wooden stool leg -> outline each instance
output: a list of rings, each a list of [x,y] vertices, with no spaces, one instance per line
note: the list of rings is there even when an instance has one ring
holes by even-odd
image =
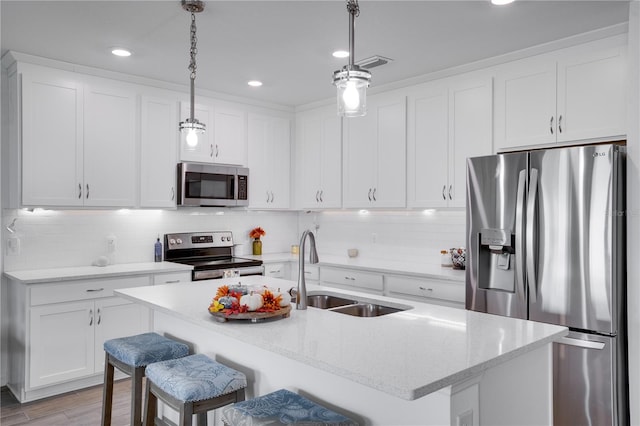
[[[113,394],[114,368],[110,361],[110,357],[107,352],[105,355],[105,366],[104,375],[103,394],[102,415],[101,426],[111,426],[111,421]]]
[[[131,376],[132,383],[131,394],[131,419],[130,424],[133,426],[141,426],[142,422],[142,379],[144,375],[145,367],[137,367],[133,369]]]
[[[180,409],[180,415],[179,426],[191,426],[192,424],[193,410],[193,403],[187,402],[185,402]]]
[[[154,426],[155,419],[157,416],[157,398],[155,394],[151,390],[151,382],[147,379],[146,388],[146,396],[145,407],[144,426]]]

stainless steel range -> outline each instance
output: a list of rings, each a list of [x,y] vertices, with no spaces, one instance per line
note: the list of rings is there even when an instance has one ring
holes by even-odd
[[[221,278],[225,275],[225,271],[237,271],[240,276],[253,275],[263,275],[264,269],[260,260],[240,258],[233,255],[233,249],[234,245],[232,231],[215,231],[211,232],[181,233],[164,234],[164,260],[193,266],[192,281]]]

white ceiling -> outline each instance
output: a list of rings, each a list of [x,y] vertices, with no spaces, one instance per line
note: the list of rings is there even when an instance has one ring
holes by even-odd
[[[504,7],[491,6],[489,0],[457,1],[438,1],[360,0],[361,15],[356,19],[356,60],[379,54],[394,59],[392,63],[372,70],[372,87],[417,76],[596,29],[628,21],[628,1],[561,1],[521,0]],[[332,58],[331,52],[338,49],[348,50],[348,15],[345,1],[242,1],[206,1],[204,12],[197,14],[198,42],[196,93],[199,88],[290,106],[301,105],[335,96],[331,80],[332,72],[345,64],[347,60]],[[181,84],[188,85],[189,39],[190,15],[182,9],[178,0],[148,1],[15,1],[1,0],[0,4],[2,53],[9,50]],[[131,58],[116,58],[109,53],[112,46],[126,46],[135,53]],[[265,84],[259,89],[247,87],[246,82],[251,79],[261,79]]]

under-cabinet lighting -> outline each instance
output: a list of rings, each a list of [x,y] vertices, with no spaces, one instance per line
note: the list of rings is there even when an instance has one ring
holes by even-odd
[[[511,3],[515,1],[513,0],[491,0],[491,3],[494,5],[498,5],[498,6],[510,4]]]
[[[123,48],[113,48],[111,51],[112,54],[119,57],[127,57],[131,56],[132,52],[128,50]]]
[[[256,80],[252,80],[247,83],[247,84],[252,87],[259,87],[263,85],[264,84],[260,81]]]

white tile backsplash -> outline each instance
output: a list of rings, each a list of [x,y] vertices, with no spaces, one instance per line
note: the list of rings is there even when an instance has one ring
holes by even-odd
[[[263,253],[289,252],[291,244],[297,244],[303,229],[313,229],[320,253],[345,256],[348,248],[357,248],[362,257],[438,263],[440,249],[464,246],[465,215],[463,210],[433,212],[429,216],[420,211],[372,211],[366,215],[356,211],[306,212],[289,212],[249,211],[242,209],[181,208],[175,211],[155,210],[36,210],[32,212],[24,210],[4,210],[2,232],[5,245],[10,233],[5,228],[16,217],[15,235],[20,239],[20,255],[11,255],[5,250],[4,267],[6,271],[90,265],[98,256],[107,255],[107,235],[115,235],[116,241],[115,263],[124,263],[153,261],[153,245],[158,235],[162,238],[165,233],[216,230],[232,230],[237,245],[236,254],[248,254],[252,251],[248,231],[257,226],[263,227],[268,234],[263,239]]]
[[[145,262],[153,260],[153,246],[158,235],[162,238],[165,233],[219,230],[232,230],[237,245],[236,254],[247,254],[252,251],[248,234],[253,227],[260,226],[268,232],[263,238],[263,252],[268,253],[287,252],[297,239],[297,212],[257,212],[240,209],[181,208],[175,211],[153,210],[36,210],[32,212],[24,210],[4,210],[2,233],[5,244],[9,234],[5,227],[17,216],[15,236],[20,239],[21,249],[20,255],[8,255],[5,249],[4,266],[5,271],[90,265],[98,256],[107,255],[107,235],[114,235],[116,239],[115,263]]]

